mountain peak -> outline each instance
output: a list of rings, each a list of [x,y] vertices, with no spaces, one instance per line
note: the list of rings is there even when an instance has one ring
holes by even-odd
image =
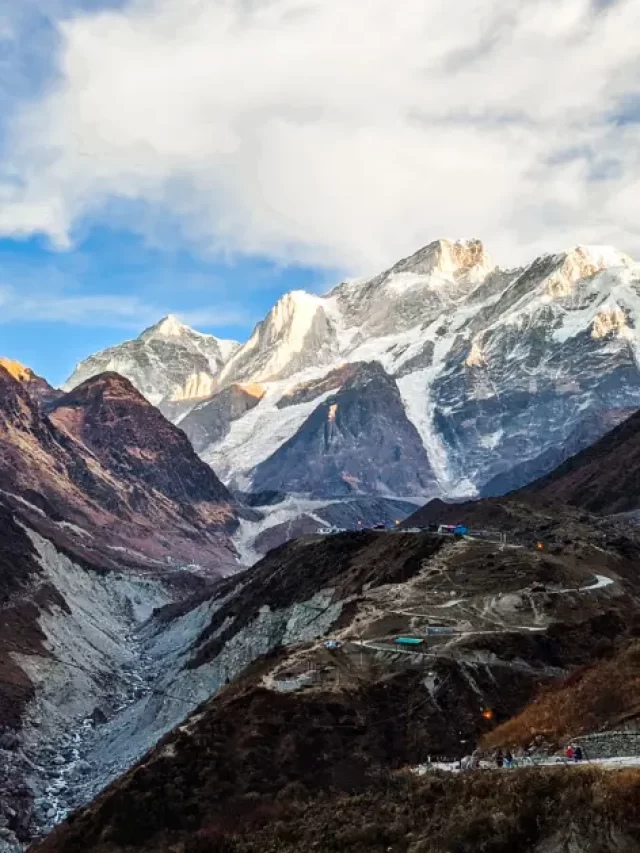
[[[278,329],[292,321],[296,323],[308,324],[322,303],[321,299],[303,290],[296,290],[285,293],[278,301],[270,313],[269,319]]]
[[[327,300],[302,290],[294,290],[284,294],[260,323],[255,328],[247,343],[234,354],[220,373],[220,384],[249,381],[258,383],[284,377],[313,363],[317,364],[328,363],[335,355],[335,331],[325,311]]]
[[[128,398],[140,400],[144,399],[143,395],[138,391],[128,378],[114,371],[107,371],[90,377],[76,387],[66,395],[65,399],[73,399],[77,401],[98,395],[103,397],[116,398]]]
[[[391,272],[396,273],[409,272],[423,275],[438,272],[449,277],[455,278],[468,275],[472,271],[486,274],[492,271],[495,267],[481,240],[475,238],[451,240],[446,238],[441,238],[428,244],[409,257],[402,260],[392,268]]]
[[[190,327],[184,324],[173,314],[168,314],[157,323],[144,331],[140,337],[146,339],[153,337],[181,337],[186,333],[192,333],[193,331]]]
[[[5,357],[0,357],[0,367],[4,368],[12,377],[18,381],[22,382],[30,380],[34,375],[32,371],[17,361],[9,359]]]
[[[587,259],[596,264],[602,268],[628,266],[634,263],[633,258],[610,245],[582,245],[581,244],[572,248],[566,253],[568,257],[581,258]]]
[[[565,252],[555,256],[544,256],[554,264],[554,270],[545,278],[545,292],[548,297],[555,298],[561,298],[573,295],[577,281],[589,278],[604,270],[632,266],[634,262],[632,258],[611,246],[589,245],[578,245]]]
[[[173,314],[168,314],[157,323],[147,328],[136,338],[101,351],[78,364],[73,374],[65,384],[65,390],[70,390],[91,377],[110,372],[114,372],[127,378],[140,393],[156,406],[163,401],[181,401],[209,396],[213,389],[214,379],[222,367],[240,346],[236,341],[221,340],[212,335],[197,332],[182,322]]]
[[[283,310],[281,309],[293,310],[308,306],[315,308],[319,304],[321,304],[321,298],[301,289],[286,292],[281,296],[274,306],[273,311]]]

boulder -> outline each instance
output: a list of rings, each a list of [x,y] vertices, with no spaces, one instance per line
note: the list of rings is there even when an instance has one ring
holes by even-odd
[[[91,719],[94,725],[101,725],[107,722],[108,718],[106,714],[100,707],[95,707],[91,715]]]

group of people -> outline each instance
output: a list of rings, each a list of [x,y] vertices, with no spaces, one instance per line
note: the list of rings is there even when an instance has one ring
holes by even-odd
[[[499,749],[494,753],[493,760],[497,769],[510,769],[519,765],[530,763],[526,760],[531,758],[533,753],[533,747],[527,749],[519,748],[514,755],[510,749]],[[481,750],[476,749],[473,753],[462,759],[459,766],[461,770],[477,770],[480,766],[480,760],[482,755]],[[582,761],[584,757],[583,751],[581,746],[571,742],[566,748],[565,753],[566,760],[577,763]]]
[[[514,759],[513,755],[509,749],[505,753],[499,748],[495,756],[495,761],[497,768],[501,769],[503,768],[509,769],[514,766]]]
[[[494,756],[495,765],[500,769],[505,768],[513,768],[516,764],[516,760],[510,750],[505,751],[498,749]],[[461,760],[460,765],[460,770],[474,770],[480,768],[480,759],[482,755],[481,750],[477,749],[470,755]],[[521,757],[526,756],[526,751],[520,749]]]
[[[579,762],[583,760],[583,752],[581,746],[570,743],[567,747],[565,753],[566,757],[568,761]]]

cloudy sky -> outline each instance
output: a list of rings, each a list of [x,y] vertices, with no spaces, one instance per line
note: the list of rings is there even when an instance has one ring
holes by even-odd
[[[171,310],[205,331],[242,339],[281,293],[296,286],[321,291],[343,276],[375,272],[437,237],[481,237],[498,263],[507,266],[580,243],[609,243],[640,258],[640,64],[637,47],[640,5],[636,0],[537,0],[514,4],[496,0],[45,0],[3,0],[0,19],[0,348],[59,382],[79,358],[100,347],[122,340]]]

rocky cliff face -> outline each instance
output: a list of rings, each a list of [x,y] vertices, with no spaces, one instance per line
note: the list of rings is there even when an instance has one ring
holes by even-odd
[[[488,473],[509,469],[517,459],[528,460],[553,447],[561,447],[582,420],[595,411],[637,406],[640,399],[640,377],[636,360],[635,328],[639,270],[626,259],[593,250],[579,249],[565,255],[541,259],[518,274],[495,302],[464,326],[442,363],[430,390],[434,406],[434,425],[445,446],[457,452],[448,454],[447,475],[452,484],[468,477],[474,485],[482,484]],[[617,324],[606,324],[611,316],[626,318]],[[618,263],[615,268],[602,271],[605,261]]]
[[[221,368],[239,345],[232,341],[221,340],[209,335],[200,334],[181,323],[170,314],[157,324],[143,332],[138,338],[100,352],[80,363],[65,385],[65,390],[70,390],[90,377],[107,372],[116,372],[129,379],[136,388],[155,405],[164,400],[170,401],[195,400],[210,396],[215,386],[215,379]]]
[[[610,430],[629,417],[636,411],[632,408],[624,409],[608,409],[591,413],[581,421],[563,444],[550,448],[539,456],[519,464],[506,472],[495,476],[483,487],[480,493],[482,497],[500,496],[519,489],[551,472],[571,457],[589,447]]]
[[[305,368],[312,358],[315,365],[330,364],[338,352],[337,333],[324,300],[301,291],[294,291],[283,296],[262,322],[258,324],[251,337],[234,355],[221,371],[220,382],[225,383],[241,381],[260,382],[288,377]]]
[[[377,362],[361,365],[336,394],[332,394],[315,409],[296,434],[255,470],[253,485],[257,490],[277,490],[320,497],[360,494],[406,495],[427,494],[437,488],[429,460],[416,429],[406,416],[396,383]]]
[[[343,387],[358,363],[376,361],[397,383],[402,406],[393,408],[399,421],[386,417],[384,443],[393,445],[396,428],[403,432],[407,418],[418,434],[441,496],[452,498],[470,496],[539,474],[579,447],[580,437],[595,438],[607,428],[616,411],[640,407],[640,325],[640,267],[627,256],[608,247],[578,246],[562,254],[542,256],[520,269],[501,269],[492,261],[481,242],[437,240],[373,278],[344,282],[322,298],[296,291],[283,297],[242,347],[230,355],[216,375],[216,393],[237,383],[259,383],[263,392],[256,406],[229,403],[234,391],[207,407],[201,404],[192,421],[185,422],[201,453],[227,483],[244,492],[259,487],[258,468],[291,441],[302,442],[314,412]],[[154,401],[164,396],[164,411],[181,424],[194,401],[168,400],[164,384],[146,392]],[[364,488],[375,488],[372,478],[360,478]]]

